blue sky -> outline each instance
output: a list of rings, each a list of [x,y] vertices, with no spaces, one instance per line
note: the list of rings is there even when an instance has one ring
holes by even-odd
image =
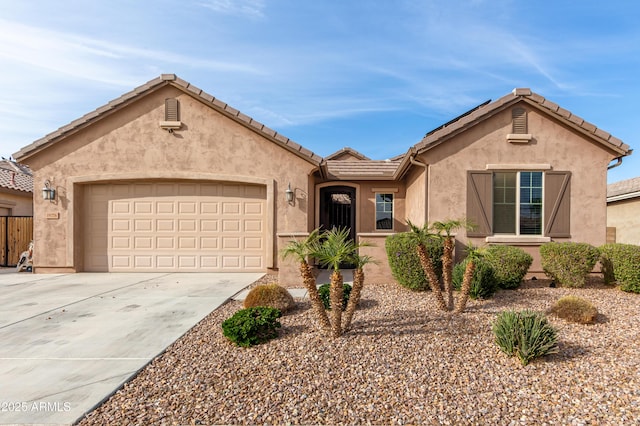
[[[637,115],[640,105],[640,3],[623,0],[595,1],[446,0],[314,1],[288,0],[111,0],[107,2],[80,0],[0,0],[0,154],[6,157],[43,136],[161,74],[172,72],[324,157],[348,145],[374,159],[384,159],[403,153],[427,132],[488,99],[498,99],[516,87],[528,87],[624,141],[638,151],[609,173],[609,183],[640,175],[640,147]]]

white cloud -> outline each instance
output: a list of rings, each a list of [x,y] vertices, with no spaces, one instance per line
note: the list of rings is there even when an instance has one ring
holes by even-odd
[[[12,22],[0,19],[0,58],[5,62],[17,62],[71,77],[117,86],[131,88],[135,87],[148,79],[150,69],[157,69],[160,64],[173,66],[178,65],[213,71],[259,74],[261,71],[249,65],[238,62],[209,60],[198,57],[193,58],[171,51],[148,49],[120,44],[64,32],[48,30]]]
[[[264,13],[265,5],[263,0],[206,0],[205,2],[201,2],[200,5],[211,10],[224,14],[230,15],[243,16],[251,18],[264,18]]]

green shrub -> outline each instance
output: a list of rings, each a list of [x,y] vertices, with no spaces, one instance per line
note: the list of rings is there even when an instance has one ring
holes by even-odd
[[[600,258],[604,274],[605,282],[610,283],[613,281],[617,281],[623,291],[640,293],[640,246],[628,244],[615,243],[613,244],[606,244],[600,247],[601,258]]]
[[[548,322],[544,314],[527,310],[522,311],[504,311],[499,314],[492,326],[496,343],[504,353],[510,356],[516,356],[524,367],[533,359],[558,352],[557,341],[557,332]]]
[[[519,287],[528,271],[533,261],[532,256],[520,248],[506,245],[494,245],[487,247],[484,258],[491,266],[499,287],[505,289],[515,289]]]
[[[593,324],[597,318],[598,312],[595,306],[590,302],[577,296],[566,296],[559,299],[550,310],[550,313],[568,321],[584,324]]]
[[[318,287],[318,292],[324,306],[326,310],[331,310],[330,295],[330,284],[326,283]],[[346,309],[352,288],[352,286],[348,284],[344,283],[343,286],[343,303],[342,308],[343,312]]]
[[[273,338],[277,337],[277,328],[282,327],[278,319],[282,316],[281,311],[275,308],[267,307],[253,307],[240,310],[222,323],[223,335],[238,346],[247,347],[265,342]]]
[[[486,299],[491,297],[497,289],[498,283],[495,277],[493,269],[485,260],[475,260],[476,268],[473,277],[469,297],[472,299]],[[465,260],[455,265],[453,270],[452,279],[453,285],[456,290],[460,290],[462,283],[464,274],[468,261],[466,258]]]
[[[244,301],[244,307],[246,308],[262,306],[272,307],[278,309],[283,313],[287,311],[293,307],[295,303],[294,299],[287,289],[277,284],[262,284],[264,285],[259,285],[250,290]]]
[[[393,276],[397,281],[401,285],[412,290],[420,291],[424,291],[430,288],[419,260],[416,247],[416,243],[412,241],[410,233],[399,233],[387,237],[385,241],[385,247],[390,268]],[[438,278],[442,280],[442,266],[443,244],[442,240],[434,238],[426,247],[431,259]]]
[[[540,250],[542,267],[546,275],[564,287],[584,287],[586,278],[593,269],[600,256],[599,250],[591,245],[586,243],[568,242],[559,243],[555,242],[540,245]]]

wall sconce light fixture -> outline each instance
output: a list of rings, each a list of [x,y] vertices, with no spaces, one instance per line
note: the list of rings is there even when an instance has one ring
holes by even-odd
[[[288,187],[285,191],[285,195],[286,199],[289,204],[293,203],[294,199],[294,192],[291,188],[290,184],[289,182]]]
[[[55,200],[55,189],[51,187],[51,183],[48,179],[44,181],[44,186],[42,190],[42,195],[44,200],[48,200],[51,201]]]

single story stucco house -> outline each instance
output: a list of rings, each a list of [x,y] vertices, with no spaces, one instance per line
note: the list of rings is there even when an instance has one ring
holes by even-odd
[[[605,243],[607,167],[631,153],[630,148],[620,140],[528,89],[517,89],[494,102],[485,103],[426,134],[422,140],[394,158],[380,161],[348,148],[323,158],[173,74],[155,79],[23,148],[14,156],[32,168],[37,186],[48,180],[56,191],[54,200],[35,199],[35,272],[116,271],[278,271],[281,282],[298,281],[297,264],[280,259],[279,252],[292,238],[304,237],[316,227],[348,226],[357,241],[366,240],[375,245],[362,250],[381,262],[367,267],[367,281],[372,283],[392,280],[384,251],[385,236],[407,230],[406,219],[416,224],[466,217],[478,226],[472,231],[457,233],[458,248],[467,245],[508,244],[520,246],[535,256],[531,271],[540,270],[538,246],[546,241],[579,241],[599,245]]]
[[[640,177],[629,179],[609,184],[607,190],[607,242],[612,242],[640,245]]]

